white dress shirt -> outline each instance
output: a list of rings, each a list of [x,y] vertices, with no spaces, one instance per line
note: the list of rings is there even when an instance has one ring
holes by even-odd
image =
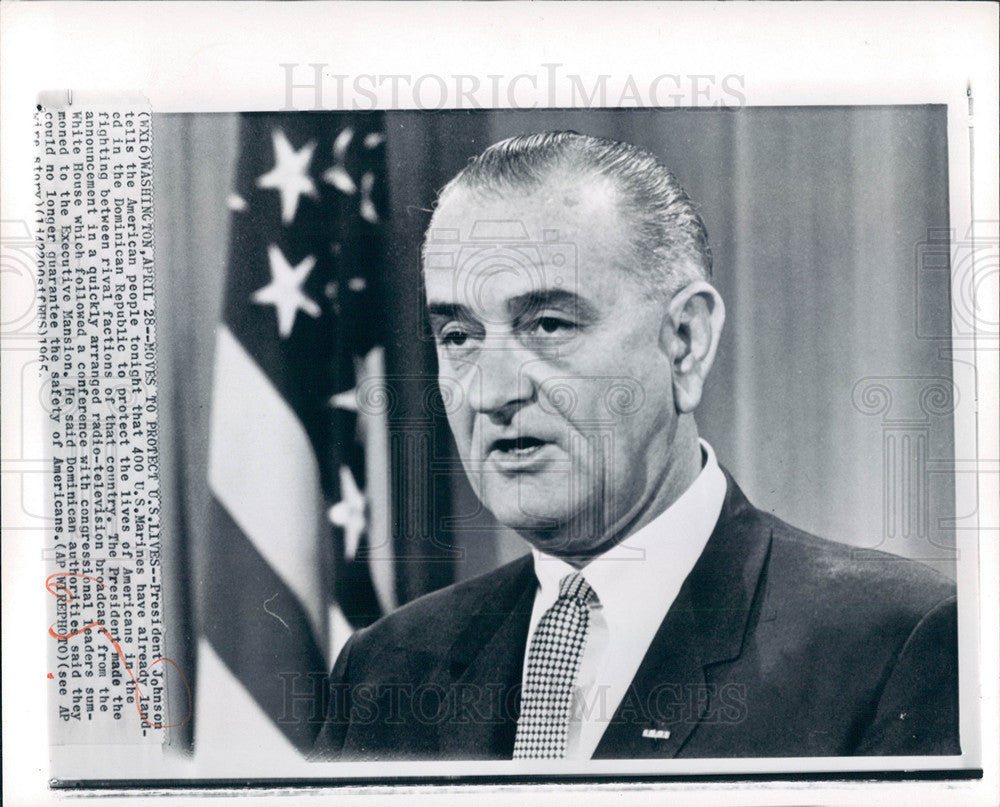
[[[705,546],[718,519],[726,492],[726,481],[711,447],[702,439],[703,467],[693,483],[671,506],[651,522],[579,570],[596,593],[599,602],[591,606],[588,636],[574,689],[566,758],[587,760],[593,755],[607,726],[630,685],[658,629]],[[538,583],[527,638],[526,655],[539,620],[557,599],[561,578],[579,571],[560,559],[532,549],[534,568]]]

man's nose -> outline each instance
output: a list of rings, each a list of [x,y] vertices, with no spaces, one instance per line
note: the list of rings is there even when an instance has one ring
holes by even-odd
[[[535,388],[527,368],[527,357],[507,340],[490,346],[480,352],[476,362],[477,372],[473,373],[468,391],[470,404],[475,411],[488,415],[495,422],[508,424],[518,410],[534,398]]]

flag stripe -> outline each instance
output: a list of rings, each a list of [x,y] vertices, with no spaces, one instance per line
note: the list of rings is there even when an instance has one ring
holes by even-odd
[[[287,682],[282,679],[282,673],[298,674],[296,692],[309,691],[311,684],[303,673],[325,671],[325,662],[312,635],[300,601],[217,501],[211,503],[212,540],[207,548],[209,568],[218,569],[217,585],[210,585],[206,594],[203,631],[218,655],[293,745],[304,751],[311,747],[319,728],[318,724],[309,720],[311,710],[302,702],[297,706],[305,712],[299,720],[280,720],[286,713]],[[239,727],[240,715],[225,716],[236,731]],[[234,569],[240,570],[238,580],[231,575]],[[201,720],[207,715],[201,714],[195,720]]]
[[[366,481],[366,491],[370,504],[370,514],[367,538],[367,561],[370,569],[371,581],[383,614],[394,610],[397,602],[396,598],[394,569],[395,557],[392,546],[391,471],[389,464],[388,407],[369,407],[363,418],[364,430]],[[365,381],[386,385],[384,347],[375,347],[365,357],[362,374],[358,378],[359,388]]]
[[[306,750],[318,725],[284,720],[289,673],[298,676],[300,693],[323,679],[333,658],[323,651],[340,646],[351,630],[375,620],[390,603],[392,561],[385,563],[378,597],[370,570],[372,537],[386,558],[390,532],[384,506],[389,486],[385,416],[369,425],[365,411],[339,408],[355,388],[357,367],[380,341],[382,248],[378,211],[385,208],[382,116],[337,114],[308,116],[248,115],[243,118],[240,161],[233,191],[244,203],[235,206],[224,305],[217,337],[208,477],[212,495],[211,524],[199,579],[204,635],[212,649],[263,710],[297,748]],[[200,698],[196,720],[223,721],[240,730],[224,699],[217,704]],[[335,186],[323,180],[334,167],[353,181]],[[385,530],[372,531],[373,508]],[[382,501],[365,499],[371,491]]]
[[[230,667],[219,656],[204,635],[197,643],[199,677],[196,690],[195,717],[197,724],[196,749],[197,778],[246,777],[255,761],[267,759],[267,776],[277,776],[282,768],[297,772],[301,770],[301,754],[279,729],[272,718],[249,693]],[[228,722],[198,718],[214,714],[230,715]]]
[[[245,535],[306,607],[316,637],[326,637],[326,615],[319,557],[322,506],[318,467],[308,437],[297,417],[247,352],[225,326],[217,330],[216,357],[209,465],[210,488]],[[288,547],[293,536],[300,551],[290,552]]]

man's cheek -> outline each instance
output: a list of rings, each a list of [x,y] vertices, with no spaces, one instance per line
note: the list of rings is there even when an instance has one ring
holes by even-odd
[[[462,409],[447,412],[447,419],[449,428],[453,436],[461,456],[467,456],[473,438],[472,431],[472,420]]]

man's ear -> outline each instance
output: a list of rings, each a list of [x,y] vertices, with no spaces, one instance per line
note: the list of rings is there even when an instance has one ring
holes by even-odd
[[[723,301],[716,289],[704,280],[691,283],[676,293],[668,304],[661,331],[661,346],[670,358],[675,405],[679,414],[694,412],[700,401],[704,383],[715,357],[725,319],[725,309]]]

